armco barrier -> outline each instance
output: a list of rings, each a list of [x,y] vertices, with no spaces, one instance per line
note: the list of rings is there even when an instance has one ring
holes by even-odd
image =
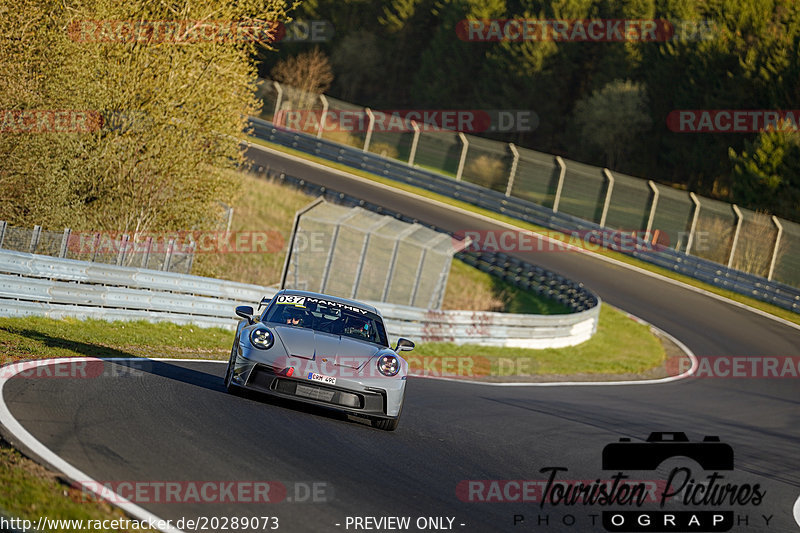
[[[203,277],[125,267],[0,250],[0,316],[32,316],[94,318],[109,320],[138,320],[161,321],[234,329],[236,322],[234,308],[238,305],[257,305],[262,297],[275,295],[277,289]],[[373,303],[384,315],[389,336],[393,340],[402,335],[421,342],[437,341],[500,346],[513,346],[541,348],[574,345],[589,339],[596,329],[601,304],[595,297],[590,308],[574,313],[544,316],[463,311],[438,311],[381,303]],[[587,292],[587,298],[594,298]]]
[[[467,182],[459,181],[437,173],[410,166],[405,163],[302,133],[275,127],[269,122],[251,116],[250,123],[255,137],[376,174],[403,183],[409,184],[527,222],[564,232],[603,230],[600,225],[560,212],[554,213],[551,209]],[[749,296],[800,313],[800,289],[751,274],[738,271],[708,260],[663,247],[651,250],[626,252],[642,260],[700,280],[715,286]],[[646,243],[638,241],[641,247],[646,247]]]

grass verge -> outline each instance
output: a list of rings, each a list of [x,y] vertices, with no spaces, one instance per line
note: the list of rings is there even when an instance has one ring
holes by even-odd
[[[486,216],[501,222],[508,223],[520,228],[538,233],[545,233],[549,236],[569,243],[570,237],[565,235],[561,236],[549,229],[481,208],[469,203],[457,200],[413,186],[404,184],[338,163],[334,163],[325,159],[256,138],[250,137],[250,142],[313,161],[317,163],[362,177],[472,212]],[[779,307],[729,290],[721,289],[698,280],[611,250],[601,249],[593,252],[660,275],[715,294],[746,305],[800,325],[800,315]]]

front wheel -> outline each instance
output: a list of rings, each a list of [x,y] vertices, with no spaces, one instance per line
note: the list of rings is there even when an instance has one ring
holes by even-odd
[[[232,378],[233,368],[235,360],[236,354],[237,341],[235,339],[233,346],[230,358],[228,363],[226,372],[224,380],[225,386],[228,392],[236,395],[240,395],[241,391],[239,387],[232,382]]]
[[[393,431],[397,428],[399,421],[399,417],[391,419],[379,418],[375,418],[371,419],[371,424],[373,428],[389,431]]]

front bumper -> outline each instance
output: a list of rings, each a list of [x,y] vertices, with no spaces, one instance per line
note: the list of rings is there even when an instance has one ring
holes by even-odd
[[[402,406],[406,380],[402,378],[388,378],[384,380],[369,378],[362,380],[338,378],[336,385],[325,385],[302,378],[286,377],[284,368],[276,368],[267,363],[256,362],[244,356],[240,353],[235,357],[232,379],[233,384],[242,388],[265,393],[270,395],[335,409],[358,415],[386,418],[396,418],[399,414]],[[390,383],[391,387],[376,386]]]

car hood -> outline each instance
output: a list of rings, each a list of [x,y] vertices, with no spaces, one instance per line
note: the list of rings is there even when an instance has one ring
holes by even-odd
[[[325,359],[331,360],[334,364],[356,369],[360,368],[383,348],[376,345],[348,337],[315,331],[311,329],[286,326],[278,326],[273,329],[286,349],[289,356],[320,360]]]

